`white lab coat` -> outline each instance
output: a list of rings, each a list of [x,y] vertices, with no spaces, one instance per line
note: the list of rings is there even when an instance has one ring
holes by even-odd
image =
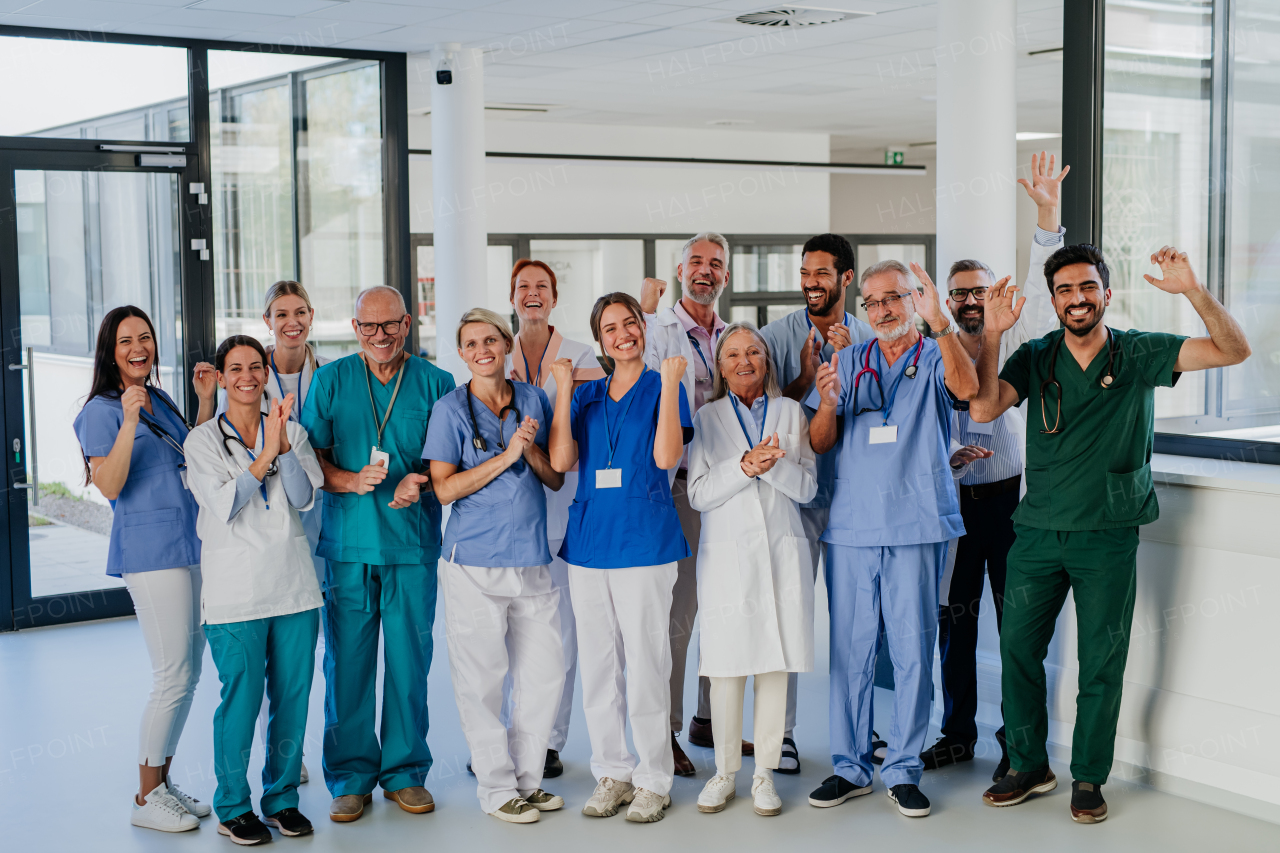
[[[265,478],[271,509],[267,509],[260,489],[255,489],[248,503],[229,521],[239,475],[248,469],[253,460],[235,440],[224,443],[217,417],[193,429],[184,443],[189,486],[199,506],[196,531],[202,542],[201,565],[203,580],[201,610],[203,624],[223,624],[286,615],[320,607],[323,603],[311,556],[311,550],[299,513],[313,506],[316,493],[304,508],[290,507],[280,475]],[[286,425],[290,446],[315,490],[323,484],[323,475],[304,429],[292,420]],[[263,429],[259,429],[255,450],[262,447]]]
[[[751,447],[727,396],[706,404],[694,418],[695,434],[690,450],[688,487],[691,507],[703,514],[697,558],[697,583],[701,624],[699,675],[711,677],[730,677],[781,671],[810,671],[813,667],[813,623],[814,589],[810,547],[800,518],[799,505],[812,500],[817,490],[815,457],[810,444],[808,420],[800,403],[783,397],[770,398],[763,434],[777,433],[786,455],[760,478],[749,478],[741,471],[740,460]]]
[[[683,325],[673,308],[667,307],[653,315],[645,315],[646,323],[646,335],[644,359],[647,366],[654,370],[660,370],[662,361],[668,357],[683,356],[686,360],[686,369],[681,381],[684,387],[691,412],[695,404],[695,389],[696,381],[694,363],[695,355]],[[711,354],[707,354],[709,363]]]

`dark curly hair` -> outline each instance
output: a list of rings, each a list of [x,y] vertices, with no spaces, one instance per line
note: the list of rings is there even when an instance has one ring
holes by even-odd
[[[1109,288],[1109,270],[1102,253],[1098,248],[1090,244],[1083,243],[1066,246],[1055,251],[1045,263],[1044,270],[1047,285],[1051,294],[1053,293],[1055,275],[1058,271],[1067,266],[1084,263],[1094,266],[1098,271],[1103,288]]]

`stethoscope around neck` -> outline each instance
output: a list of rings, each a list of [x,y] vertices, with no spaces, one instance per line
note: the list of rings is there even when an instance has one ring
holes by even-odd
[[[1067,333],[1066,330],[1052,349],[1047,377],[1040,385],[1040,399],[1044,428],[1040,430],[1041,434],[1051,435],[1061,433],[1060,423],[1062,399],[1062,387],[1055,377],[1056,359]],[[1105,327],[1107,335],[1106,345],[1108,356],[1107,368],[1100,380],[1101,387],[1105,390],[1111,389],[1115,379],[1115,356],[1117,348],[1113,344],[1113,334],[1109,327]],[[1057,407],[1054,426],[1050,428],[1047,422],[1047,413],[1045,403],[1045,394],[1049,386],[1055,386],[1057,390]]]
[[[515,405],[515,396],[514,385],[511,380],[507,378],[506,383],[511,390],[511,404],[501,408],[497,416],[499,424],[498,437],[500,449],[506,449],[503,434],[503,422],[507,412],[515,413],[515,420],[517,429],[523,420],[520,410]],[[472,445],[479,451],[487,452],[487,441],[480,435],[472,401],[473,394],[470,390],[470,381],[466,383],[467,395],[466,393],[468,411],[473,431]]]
[[[854,385],[854,395],[853,407],[855,416],[870,412],[883,411],[885,407],[885,395],[879,372],[871,366],[870,359],[872,350],[880,345],[877,339],[871,343],[864,352],[864,365],[855,376]],[[866,373],[870,375],[879,391],[881,404],[873,408],[858,409],[858,396],[859,386],[862,378]],[[915,352],[912,361],[905,369],[903,375],[910,379],[914,379],[918,372],[918,364],[923,348],[924,339],[922,335],[914,348]],[[892,394],[896,396],[897,383],[895,381]]]

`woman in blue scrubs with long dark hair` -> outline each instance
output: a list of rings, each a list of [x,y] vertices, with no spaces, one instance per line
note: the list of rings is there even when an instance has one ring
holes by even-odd
[[[676,467],[693,432],[688,400],[680,383],[687,364],[682,356],[663,360],[660,373],[647,369],[643,361],[645,326],[640,304],[627,293],[611,293],[596,300],[590,323],[594,337],[615,365],[612,375],[573,388],[571,360],[559,358],[553,366],[557,384],[556,408],[551,427],[550,454],[553,469],[564,473],[579,464],[578,488],[560,555],[567,564],[578,636],[584,710],[592,749],[591,767],[599,785],[582,811],[589,816],[609,817],[630,802],[627,819],[636,823],[661,820],[669,803],[674,768],[669,723],[671,656],[668,625],[678,560],[690,555],[672,499],[668,471]],[[626,725],[629,719],[636,756],[626,749]]]

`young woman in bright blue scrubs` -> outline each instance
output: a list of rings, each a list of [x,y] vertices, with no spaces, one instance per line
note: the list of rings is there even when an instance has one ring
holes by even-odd
[[[627,293],[612,293],[598,299],[591,313],[592,334],[615,364],[613,375],[572,388],[572,361],[560,358],[553,366],[558,390],[551,435],[551,462],[560,473],[579,465],[579,483],[560,556],[566,561],[579,640],[579,665],[583,687],[585,716],[592,747],[591,769],[599,784],[583,810],[585,815],[605,817],[616,814],[622,804],[631,803],[626,819],[637,823],[663,819],[674,769],[669,722],[671,650],[668,626],[678,561],[690,555],[672,498],[667,471],[676,467],[693,432],[688,400],[681,383],[687,362],[680,356],[664,359],[660,373],[644,367],[645,326],[640,304]],[[629,718],[636,755],[626,749],[626,725]]]
[[[457,331],[458,353],[471,372],[472,380],[439,400],[434,407],[422,455],[429,461],[436,497],[452,507],[443,540],[440,582],[445,608],[451,672],[462,728],[469,746],[482,810],[509,823],[537,822],[540,812],[563,808],[564,799],[541,790],[546,750],[565,678],[559,619],[559,593],[550,574],[544,486],[558,491],[565,476],[553,470],[545,449],[553,410],[543,389],[505,378],[505,361],[514,341],[505,321],[493,311],[476,308],[464,314]],[[503,724],[504,679],[512,681],[509,726]]]
[[[261,408],[268,381],[268,355],[256,339],[238,334],[225,340],[215,354],[218,381],[226,393],[227,412],[193,430],[186,443],[190,486],[200,508],[196,527],[203,543],[201,620],[222,685],[220,703],[214,715],[214,768],[218,783],[214,801],[220,831],[238,845],[252,845],[272,840],[263,820],[289,837],[312,833],[312,824],[298,811],[301,762],[322,598],[300,514],[311,507],[324,476],[303,428],[288,416],[296,401],[291,393],[270,402],[266,415]],[[255,722],[265,693],[271,703],[261,801],[263,821],[254,813],[247,773]]]
[[[157,348],[154,328],[145,312],[132,305],[108,311],[98,331],[91,390],[73,425],[86,461],[86,483],[92,483],[112,504],[114,515],[107,562],[107,575],[123,578],[132,598],[151,662],[154,683],[142,717],[139,756],[140,793],[135,797],[132,824],[164,831],[184,831],[198,827],[198,818],[210,814],[210,807],[182,793],[166,777],[183,729],[200,672],[204,641],[198,627],[201,578],[199,568],[200,546],[195,527],[197,507],[185,481],[185,459],[181,448],[189,429],[173,399],[158,387]],[[213,366],[202,362],[195,366],[193,383],[200,402],[198,423],[213,415],[216,388]]]

